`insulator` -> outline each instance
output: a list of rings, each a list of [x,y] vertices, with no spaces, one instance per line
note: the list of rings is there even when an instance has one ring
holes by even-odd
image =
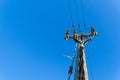
[[[69,69],[68,73],[71,74],[72,74],[73,66],[70,66]]]
[[[96,37],[98,34],[97,32],[94,33]]]

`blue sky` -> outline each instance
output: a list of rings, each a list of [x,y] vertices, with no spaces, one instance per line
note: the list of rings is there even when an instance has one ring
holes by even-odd
[[[67,25],[71,30],[71,21],[70,14],[68,6],[68,1],[66,0],[0,0],[0,80],[63,80],[67,79],[67,73],[69,66],[71,63],[71,61],[65,58],[64,55],[73,55],[75,44],[72,40],[70,41],[66,41],[63,39]],[[120,68],[120,38],[119,34],[120,30],[120,22],[119,24],[120,18],[120,1],[118,0],[84,0],[85,17],[87,26],[87,28],[91,28],[89,27],[94,24],[96,31],[98,31],[99,35],[99,36],[94,39],[91,43],[87,45],[86,49],[86,54],[89,76],[89,80],[92,80],[91,73],[92,70],[94,80],[119,80]],[[80,0],[77,0],[79,9],[79,17],[82,28],[82,22],[80,4]],[[72,0],[72,5],[74,13],[75,25],[77,25],[75,13],[74,4]],[[91,71],[90,65],[91,65],[92,69]]]

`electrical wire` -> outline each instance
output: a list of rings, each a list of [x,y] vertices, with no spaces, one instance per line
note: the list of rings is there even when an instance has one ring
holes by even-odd
[[[77,20],[78,25],[78,29],[80,29],[79,17],[78,13],[79,14],[78,12],[78,7],[77,2],[78,1],[74,0],[76,12]]]
[[[71,18],[72,22],[72,27],[74,27],[74,20],[72,10],[71,4],[70,0],[68,0],[68,2],[70,13]]]
[[[83,1],[84,0],[80,0],[81,2],[82,15],[84,26],[84,30],[86,33],[86,25],[84,12]]]
[[[68,74],[68,79],[66,80],[70,80],[72,74],[73,66],[75,61],[76,55],[76,48],[75,46],[74,53],[74,54],[71,65],[70,65],[68,73],[69,75]]]

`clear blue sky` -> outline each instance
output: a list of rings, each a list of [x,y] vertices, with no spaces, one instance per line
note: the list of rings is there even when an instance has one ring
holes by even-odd
[[[69,26],[70,29],[71,27],[71,21],[67,0],[0,0],[0,80],[66,80],[67,78],[67,74],[68,68],[71,62],[71,61],[65,58],[64,55],[72,55],[73,53],[73,48],[75,47],[75,43],[72,41],[66,41],[63,39],[65,32],[66,27]],[[94,80],[120,80],[120,75],[119,77],[120,71],[120,34],[119,36],[120,30],[120,1],[118,0],[84,0],[85,17],[87,25],[87,28],[91,28],[90,27],[93,23],[95,27],[99,34],[99,36],[94,39],[89,45],[88,43],[89,49],[90,50],[86,50],[86,54],[89,76],[89,80],[92,80],[91,75],[91,70],[93,74]],[[79,16],[80,22],[82,22],[80,6],[79,0],[77,0],[79,9]],[[90,69],[90,68],[90,64],[91,62],[92,70]],[[73,6],[75,5],[72,2]]]

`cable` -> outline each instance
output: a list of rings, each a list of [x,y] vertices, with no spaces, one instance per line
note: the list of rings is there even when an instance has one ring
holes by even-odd
[[[70,14],[72,21],[72,27],[74,27],[74,19],[73,18],[72,9],[71,5],[70,0],[68,0],[69,10],[70,10]]]
[[[71,76],[73,72],[71,71],[73,71],[73,67],[76,56],[76,46],[74,52],[74,58],[73,56],[72,62],[69,68],[68,75],[69,73],[68,78],[67,80],[70,80]]]
[[[82,16],[83,17],[84,29],[86,33],[86,25],[84,12],[83,1],[84,0],[80,0],[81,2]]]
[[[78,1],[74,0],[76,12],[77,19],[78,25],[78,29],[80,29],[80,25],[79,20],[78,9],[77,2]]]

